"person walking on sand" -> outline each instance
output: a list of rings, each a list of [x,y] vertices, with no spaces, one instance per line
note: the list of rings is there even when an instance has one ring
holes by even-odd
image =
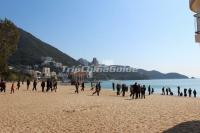
[[[141,85],[139,83],[137,87],[138,90],[137,91],[139,100],[141,97]]]
[[[134,92],[133,85],[130,85],[130,98],[131,96],[133,100],[134,98]]]
[[[187,89],[185,87],[184,92],[184,96],[187,97]]]
[[[165,87],[163,87],[162,90],[162,95],[165,95]]]
[[[97,85],[98,86],[97,89],[98,87],[97,92],[97,96],[101,95],[100,94],[101,88],[101,83],[99,81]]]
[[[152,88],[151,93],[152,95],[154,92],[154,88]]]
[[[115,90],[115,83],[113,81],[112,86],[114,92]]]
[[[53,84],[51,79],[49,83],[51,83],[49,85],[52,93],[53,89]]]
[[[92,81],[91,83],[91,91],[95,90],[94,89],[94,85]]]
[[[138,96],[137,92],[138,94],[137,90],[138,92],[137,87],[137,81],[133,86],[133,95],[132,99],[135,99],[133,98],[137,99],[138,97]]]
[[[82,81],[81,87],[82,87],[81,91],[84,91],[85,87],[84,81],[83,83]]]
[[[79,91],[79,82],[77,80],[75,83],[75,93],[77,93],[78,95]]]
[[[45,85],[45,81],[44,80],[41,82],[42,92],[44,92]]]
[[[180,96],[180,86],[176,87],[178,88],[178,96]]]
[[[149,84],[148,89],[149,95],[151,95],[151,86]]]
[[[125,97],[126,89],[126,85],[124,84],[122,84],[122,96]]]
[[[101,85],[99,81],[96,85],[96,89],[94,93],[92,95],[96,94],[97,92],[97,96],[99,96],[101,89]]]
[[[3,89],[3,80],[1,80],[0,85],[0,90],[2,93]]]
[[[189,97],[191,97],[192,93],[192,89],[190,87],[188,91]]]
[[[37,91],[37,81],[35,79],[33,83],[33,87],[32,91]]]
[[[46,87],[46,91],[47,93],[50,89],[50,81],[51,80],[47,79]]]
[[[135,86],[136,94],[136,98],[137,100],[140,96],[140,85],[139,84]]]
[[[27,80],[27,91],[29,88],[30,84],[30,80]]]
[[[6,82],[2,80],[1,81],[1,92],[6,92]]]
[[[121,95],[120,94],[121,89],[121,85],[119,84],[117,84],[117,96]]]
[[[166,87],[166,95],[168,95],[169,91],[168,87],[167,89]]]
[[[145,99],[146,86],[144,84],[141,89],[141,99]]]
[[[19,90],[20,86],[20,79],[17,83],[17,90]]]
[[[57,82],[58,81],[54,80],[53,85],[53,89],[56,93],[57,91]]]
[[[197,93],[195,89],[194,88],[193,95],[194,93],[194,98],[196,98]]]
[[[11,94],[15,93],[14,92],[15,87],[14,86],[14,81],[11,86]]]

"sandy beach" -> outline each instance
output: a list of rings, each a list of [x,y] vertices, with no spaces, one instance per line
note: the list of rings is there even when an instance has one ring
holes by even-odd
[[[146,99],[131,100],[128,96],[124,97],[117,97],[115,92],[103,90],[102,91],[100,96],[91,96],[92,92],[87,88],[85,92],[81,92],[78,94],[74,94],[74,86],[58,86],[58,92],[54,92],[42,93],[41,90],[40,85],[38,85],[38,92],[26,91],[26,84],[22,85],[19,91],[15,90],[15,94],[10,94],[10,84],[7,84],[7,93],[0,93],[0,132],[3,133],[44,133],[60,133],[64,132],[75,133],[83,132],[88,133],[147,133],[174,132],[178,133],[187,132],[193,132],[200,133],[200,100],[192,98],[184,98],[158,95],[146,96]]]

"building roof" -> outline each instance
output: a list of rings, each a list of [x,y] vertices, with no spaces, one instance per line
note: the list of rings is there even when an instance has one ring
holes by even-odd
[[[199,13],[200,11],[200,0],[191,0],[189,1],[190,3],[190,9],[194,12]]]

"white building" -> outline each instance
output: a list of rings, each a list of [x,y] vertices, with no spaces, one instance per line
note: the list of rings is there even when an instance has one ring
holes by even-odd
[[[67,67],[68,66],[62,66],[62,72],[66,72],[65,71]]]
[[[43,77],[51,77],[51,75],[50,68],[46,67],[44,67],[42,73]]]
[[[93,78],[93,72],[88,72],[87,75],[88,73],[88,78]]]
[[[57,76],[56,72],[52,71],[54,72],[51,72],[51,77],[56,77]]]
[[[55,67],[60,68],[62,68],[62,63],[57,63],[59,62],[55,63]]]
[[[37,79],[41,78],[41,72],[40,71],[28,70],[27,69],[26,73],[32,76]]]

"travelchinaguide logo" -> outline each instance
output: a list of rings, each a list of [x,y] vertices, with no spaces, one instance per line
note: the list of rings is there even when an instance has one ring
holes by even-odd
[[[65,72],[69,72],[67,73],[74,72],[94,72],[98,73],[102,72],[106,73],[104,72],[119,72],[117,73],[124,72],[137,72],[137,69],[135,68],[133,68],[129,66],[75,66],[71,67],[67,67],[65,70]]]

